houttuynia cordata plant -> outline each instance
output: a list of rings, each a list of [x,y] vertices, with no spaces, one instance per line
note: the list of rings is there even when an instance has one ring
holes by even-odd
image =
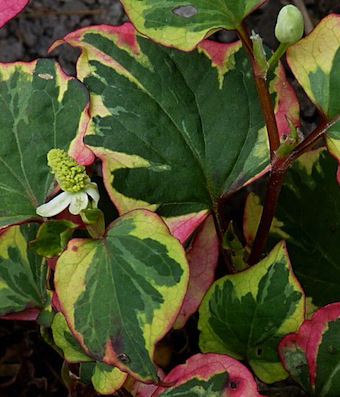
[[[340,197],[338,165],[340,149],[340,15],[329,14],[304,38],[304,19],[299,9],[290,4],[280,10],[274,34],[280,43],[276,52],[264,47],[261,36],[249,30],[244,19],[263,4],[264,0],[121,0],[130,21],[120,26],[99,25],[76,30],[51,46],[51,51],[65,43],[80,49],[76,79],[65,74],[59,64],[47,58],[29,62],[0,64],[0,317],[7,319],[38,321],[42,336],[64,359],[63,378],[71,396],[78,396],[76,384],[85,386],[90,394],[151,397],[165,396],[211,396],[252,397],[273,395],[271,384],[278,385],[275,396],[288,396],[286,386],[303,396],[340,397]],[[301,127],[298,98],[291,83],[293,76],[319,111],[319,124],[309,135]],[[0,27],[20,12],[28,1],[0,1]],[[235,30],[240,40],[229,43],[220,43],[208,37],[220,29]],[[244,216],[233,218],[229,210],[237,200]],[[173,342],[181,336],[186,340],[175,359]]]

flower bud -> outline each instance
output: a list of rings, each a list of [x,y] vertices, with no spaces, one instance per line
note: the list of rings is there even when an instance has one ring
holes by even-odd
[[[293,5],[287,5],[280,10],[277,21],[275,29],[275,34],[277,39],[280,43],[287,44],[293,44],[302,38],[304,31],[304,19],[302,14],[298,8]]]

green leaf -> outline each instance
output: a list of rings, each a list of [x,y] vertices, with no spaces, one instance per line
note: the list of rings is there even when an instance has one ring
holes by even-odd
[[[243,19],[256,8],[263,4],[265,0],[224,0],[218,1],[196,0],[146,0],[137,2],[134,0],[122,0],[122,3],[131,21],[139,31],[159,43],[186,51],[191,50],[201,41],[209,35],[222,28],[231,30],[238,29]]]
[[[236,397],[263,397],[258,393],[256,383],[248,369],[242,364],[233,358],[219,354],[196,354],[188,359],[185,364],[176,366],[165,378],[163,383],[170,385],[166,388],[160,386],[152,395],[154,397],[166,396],[201,397],[209,396],[210,397],[231,396]]]
[[[322,111],[329,120],[339,117],[340,113],[340,79],[339,75],[340,63],[340,15],[332,14],[322,20],[309,36],[288,49],[287,54],[287,58],[289,65],[298,81],[314,104]],[[328,134],[327,141],[329,149],[333,155],[340,159],[340,122],[338,122]]]
[[[305,321],[297,333],[286,336],[280,343],[279,350],[282,360],[287,370],[296,381],[309,393],[318,397],[337,397],[340,393],[340,303],[333,303],[322,308],[313,315],[311,319]]]
[[[65,359],[71,363],[79,363],[77,362],[92,364],[89,368],[83,367],[83,371],[91,381],[96,391],[101,394],[111,394],[118,390],[123,384],[127,378],[127,374],[120,371],[118,368],[110,366],[100,362],[93,362],[93,359],[86,354],[79,343],[72,334],[68,326],[64,316],[59,312],[54,318],[52,326],[53,337],[54,341],[59,348],[62,349]]]
[[[148,211],[138,210],[129,213],[115,221],[107,232],[105,239],[97,240],[75,239],[70,242],[67,250],[61,256],[57,263],[55,279],[56,289],[63,312],[72,331],[87,353],[97,361],[102,361],[128,372],[138,379],[146,381],[158,381],[156,370],[152,362],[152,358],[156,342],[162,338],[172,325],[180,309],[186,291],[188,280],[188,267],[183,249],[179,242],[169,234],[168,229],[158,216]]]
[[[229,194],[239,189],[263,172],[268,164],[268,146],[264,123],[249,62],[239,43],[223,44],[206,41],[199,46],[198,50],[189,54],[169,49],[163,49],[137,34],[129,23],[119,27],[86,28],[67,36],[63,41],[82,49],[82,54],[78,63],[78,75],[91,92],[91,120],[85,141],[102,161],[105,186],[121,214],[133,209],[142,207],[155,211],[166,219],[171,230],[181,241],[185,240],[183,234],[203,220],[222,194]],[[186,229],[175,232],[186,223]]]
[[[289,171],[281,194],[274,224],[271,231],[275,243],[280,239],[284,238],[288,240],[289,251],[295,273],[301,283],[307,295],[313,297],[313,303],[319,306],[340,300],[340,292],[338,282],[340,278],[339,248],[340,234],[340,189],[336,179],[338,164],[325,150],[321,149],[304,154]],[[245,236],[251,246],[262,211],[262,206],[258,198],[250,196],[247,202],[245,213]]]
[[[7,144],[0,145],[0,227],[20,222],[36,216],[36,207],[44,202],[52,187],[53,177],[47,165],[46,155],[50,149],[57,147],[69,150],[71,154],[81,157],[87,155],[79,141],[87,115],[84,111],[88,101],[88,97],[85,87],[75,79],[66,76],[58,65],[52,61],[47,59],[26,63],[0,64],[0,139]]]
[[[234,275],[227,276],[215,282],[205,297],[200,309],[199,329],[201,330],[200,345],[202,351],[207,352],[226,353],[238,359],[246,359],[258,377],[267,384],[283,379],[287,376],[281,365],[277,352],[278,343],[283,336],[298,329],[304,318],[304,296],[301,288],[292,272],[287,252],[283,243],[276,246],[268,256],[252,268]]]
[[[15,313],[20,312],[26,309],[36,308],[43,309],[48,300],[46,288],[46,277],[47,267],[45,261],[33,252],[28,249],[28,241],[34,237],[38,228],[34,225],[26,225],[24,226],[12,226],[0,232],[0,317],[9,313]]]
[[[72,235],[75,228],[77,228],[77,225],[69,221],[63,220],[51,220],[41,225],[38,231],[37,236],[35,240],[31,242],[31,246],[35,251],[39,255],[44,256],[49,258],[60,255],[65,248]]]

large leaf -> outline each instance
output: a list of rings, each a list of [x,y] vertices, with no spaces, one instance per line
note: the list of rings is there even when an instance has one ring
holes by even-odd
[[[285,245],[281,243],[276,246],[268,256],[252,268],[234,275],[227,276],[215,282],[205,297],[200,309],[199,329],[201,330],[200,343],[202,351],[207,352],[226,353],[238,359],[246,359],[258,377],[265,382],[270,383],[282,379],[287,376],[281,365],[277,352],[278,343],[283,336],[298,329],[304,318],[304,297],[303,292],[292,271]]]
[[[0,0],[0,28],[1,28],[9,21],[22,11],[26,6],[28,4],[29,0],[17,0],[13,1],[5,0]]]
[[[47,266],[44,260],[33,252],[28,249],[28,241],[33,239],[37,231],[36,225],[27,225],[25,226],[12,226],[1,232],[0,237],[0,317],[9,313],[18,313],[32,308],[42,309],[47,302],[46,279]]]
[[[214,222],[212,216],[209,216],[200,229],[194,239],[191,246],[187,251],[187,255],[190,271],[189,286],[180,312],[173,327],[175,328],[182,328],[190,316],[196,312],[205,294],[213,282],[218,261],[219,253],[219,244]]]
[[[0,138],[2,143],[0,147],[0,227],[24,221],[36,215],[35,209],[38,205],[43,203],[50,191],[53,178],[48,169],[46,155],[50,149],[56,147],[67,149],[72,153],[82,152],[82,146],[76,146],[76,136],[82,132],[86,123],[86,117],[85,108],[87,104],[88,97],[85,87],[78,81],[65,75],[58,65],[50,60],[41,60],[29,63],[0,64]]]
[[[86,28],[66,36],[64,41],[83,50],[78,63],[78,76],[91,91],[91,112],[92,120],[85,141],[102,161],[105,184],[111,198],[121,213],[140,207],[155,210],[166,219],[173,233],[183,241],[216,203],[221,195],[233,192],[246,184],[263,172],[268,163],[268,147],[264,123],[249,62],[239,43],[221,44],[210,41],[202,43],[197,51],[189,54],[169,49],[163,49],[137,34],[129,23],[119,27],[106,26]]]
[[[310,35],[293,46],[288,49],[287,58],[289,64],[295,76],[313,102],[324,114],[327,118],[331,120],[340,115],[340,76],[339,72],[340,68],[340,15],[332,14],[322,20]],[[332,154],[340,160],[340,121],[328,132],[327,139],[329,148]]]
[[[125,10],[132,22],[140,32],[151,38],[155,41],[162,44],[184,50],[191,50],[208,35],[223,28],[231,30],[239,28],[243,19],[256,8],[263,4],[265,0],[222,0],[218,1],[208,0],[146,0],[142,1],[128,0],[122,0]]]
[[[340,188],[336,180],[337,170],[337,162],[324,150],[320,149],[303,155],[289,171],[280,198],[276,218],[272,227],[271,233],[275,240],[284,238],[288,240],[288,246],[295,274],[301,282],[307,295],[313,297],[313,303],[319,306],[340,300],[339,280],[340,276],[339,248],[340,234]],[[245,235],[250,245],[253,241],[262,211],[262,206],[259,199],[252,194],[247,201],[245,212]]]
[[[129,213],[115,221],[107,232],[105,239],[99,240],[75,239],[70,242],[67,250],[61,255],[56,268],[55,283],[62,310],[72,331],[88,354],[95,359],[129,372],[139,379],[147,381],[157,381],[156,370],[152,362],[152,358],[156,342],[164,336],[176,318],[186,291],[188,280],[188,267],[183,249],[179,242],[169,234],[168,229],[158,216],[148,211],[137,210]]]
[[[311,320],[306,320],[297,333],[286,336],[280,344],[279,349],[282,360],[287,370],[303,387],[307,392],[319,397],[336,397],[340,395],[340,352],[339,348],[340,332],[340,303],[335,303],[324,307],[314,314]]]
[[[189,358],[185,364],[176,367],[165,377],[164,382],[172,386],[168,388],[160,387],[151,397],[167,396],[168,397],[190,397],[201,396],[218,397],[222,396],[229,397],[261,397],[257,390],[256,383],[248,369],[236,360],[228,356],[217,354],[198,354]]]
[[[93,362],[93,359],[86,354],[79,343],[74,337],[71,332],[64,317],[61,313],[57,313],[54,318],[52,325],[53,338],[55,343],[62,350],[66,360],[71,363],[91,363],[91,381],[96,391],[101,394],[112,394],[116,391],[121,388],[127,378],[127,374],[122,372],[118,368],[109,366],[100,362]]]

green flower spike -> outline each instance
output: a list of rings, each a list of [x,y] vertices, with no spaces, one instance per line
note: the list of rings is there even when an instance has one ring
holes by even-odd
[[[38,215],[45,217],[51,217],[61,212],[69,206],[69,210],[71,214],[76,215],[88,207],[89,201],[89,196],[93,201],[92,208],[96,208],[99,200],[99,195],[97,185],[89,180],[90,179],[86,173],[85,167],[80,165],[63,150],[59,149],[51,149],[47,156],[49,166],[63,192],[47,203],[38,207],[36,211]]]

